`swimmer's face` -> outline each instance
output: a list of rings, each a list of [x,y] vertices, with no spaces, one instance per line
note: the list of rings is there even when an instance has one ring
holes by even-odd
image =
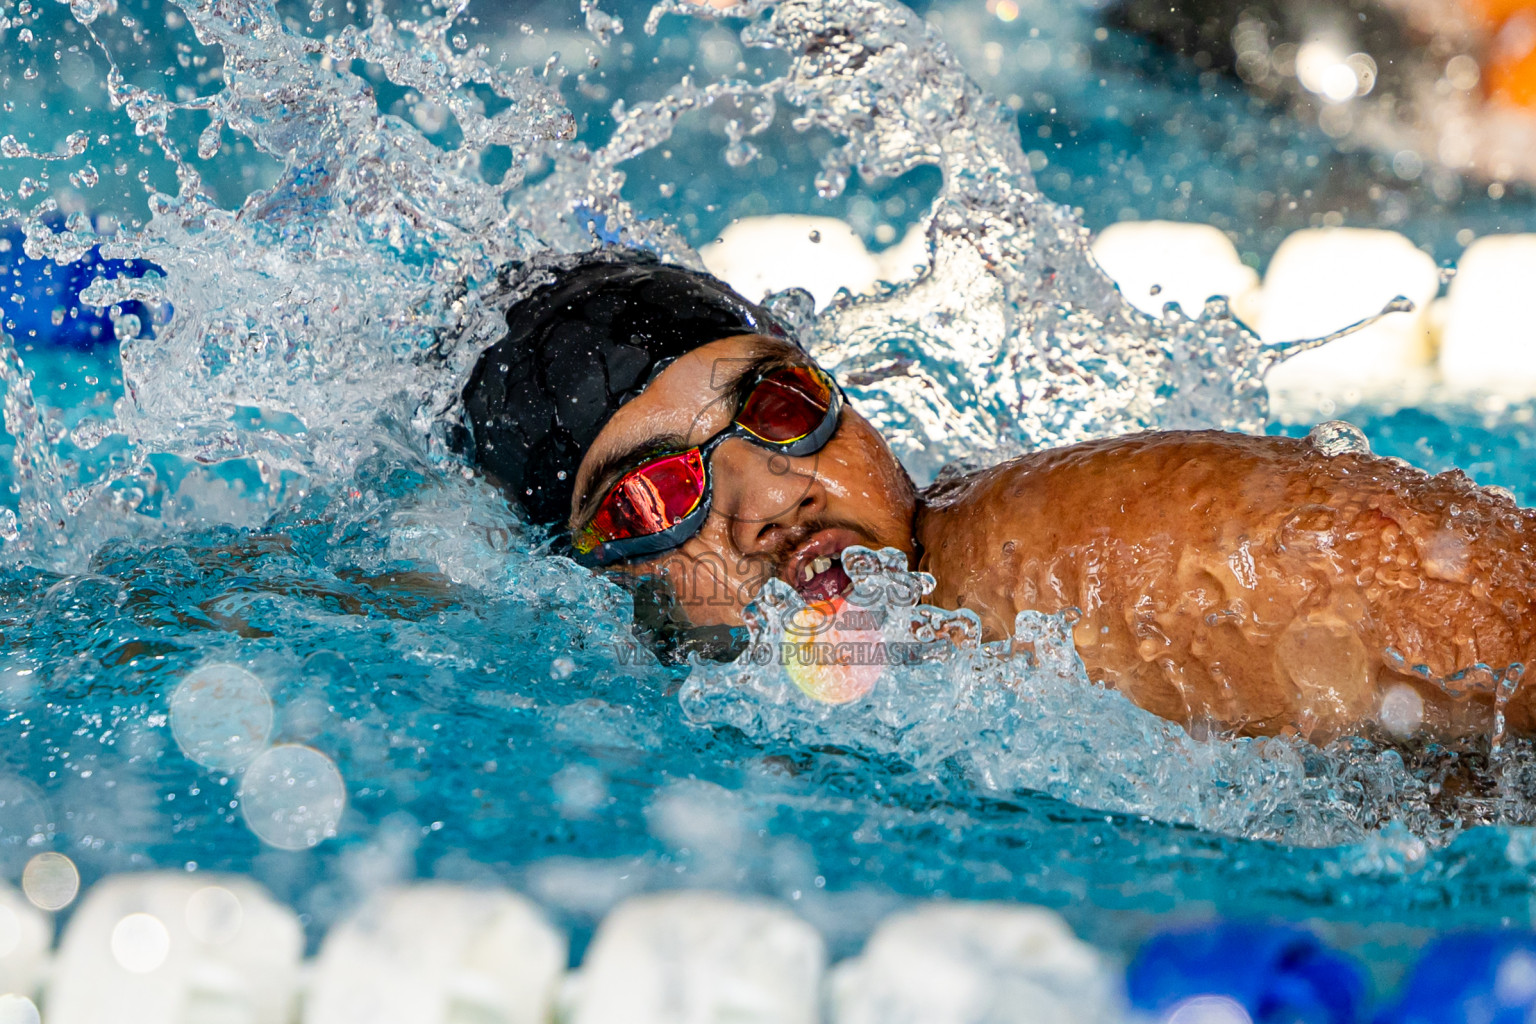
[[[785,456],[734,436],[714,447],[708,468],[712,489],[711,511],[699,532],[679,547],[646,560],[618,565],[616,570],[633,577],[654,577],[664,584],[675,607],[693,626],[733,626],[742,624],[742,611],[769,578],[784,579],[810,600],[832,597],[849,585],[840,565],[841,551],[852,545],[898,548],[914,559],[915,488],[884,440],[862,416],[844,403],[835,434],[820,450],[802,457]],[[574,533],[588,522],[610,486],[626,472],[662,453],[697,446],[730,427],[739,409],[740,383],[754,380],[763,367],[809,362],[799,348],[758,334],[712,341],[674,361],[638,396],[619,408],[589,449],[577,473],[570,525]]]

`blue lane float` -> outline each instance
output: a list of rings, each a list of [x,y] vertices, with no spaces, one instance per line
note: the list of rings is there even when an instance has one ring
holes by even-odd
[[[81,260],[61,265],[48,258],[32,259],[24,251],[25,236],[19,224],[12,222],[0,226],[0,324],[20,348],[29,345],[85,352],[117,341],[109,309],[81,304],[80,293],[97,279],[136,278],[161,270],[147,261],[108,259],[95,246]],[[153,336],[155,324],[164,322],[165,313],[151,310],[138,300],[119,304],[121,314],[137,316],[143,335]]]
[[[1536,1018],[1536,935],[1528,932],[1458,933],[1437,939],[1426,948],[1401,989],[1396,1002],[1376,1017],[1376,1024],[1524,1024]]]
[[[1129,966],[1126,979],[1128,996],[1133,1006],[1162,1020],[1179,1018],[1179,1009],[1195,1000],[1220,997],[1238,1004],[1254,1024],[1354,1024],[1365,1019],[1366,986],[1362,972],[1351,958],[1322,944],[1313,934],[1295,927],[1239,922],[1222,923],[1157,935],[1143,946]]]

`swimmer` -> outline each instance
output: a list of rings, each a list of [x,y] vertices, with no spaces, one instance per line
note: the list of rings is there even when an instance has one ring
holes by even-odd
[[[1121,690],[1141,707],[1183,725],[1249,735],[1297,734],[1319,742],[1350,733],[1453,738],[1490,734],[1503,681],[1536,654],[1536,514],[1452,471],[1436,476],[1366,453],[1328,454],[1306,440],[1206,431],[1144,433],[1038,452],[918,490],[881,436],[773,317],[709,276],[619,250],[559,260],[508,308],[506,335],[483,353],[462,395],[469,457],[530,522],[555,527],[575,560],[664,595],[673,613],[694,628],[741,626],[743,610],[768,578],[784,579],[809,601],[832,599],[850,585],[838,559],[847,546],[894,547],[936,580],[933,604],[976,612],[988,640],[1008,637],[1018,611],[1074,612],[1073,640],[1091,678]],[[1511,732],[1536,733],[1532,702],[1518,688],[1504,706]]]

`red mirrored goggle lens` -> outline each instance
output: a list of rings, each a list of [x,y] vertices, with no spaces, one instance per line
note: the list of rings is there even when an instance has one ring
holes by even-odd
[[[661,458],[632,470],[611,487],[593,519],[575,540],[574,547],[581,553],[589,552],[599,544],[618,539],[653,534],[673,526],[697,507],[705,492],[704,456],[697,447],[685,452]]]
[[[813,368],[796,366],[772,371],[760,381],[745,402],[736,420],[739,425],[761,439],[776,443],[789,443],[810,434],[824,422],[833,399],[832,385],[825,375]]]
[[[682,453],[665,456],[632,470],[611,487],[591,522],[575,537],[574,548],[584,555],[604,543],[656,534],[671,527],[697,509],[707,489],[703,449],[694,448]],[[772,371],[761,379],[750,394],[734,422],[745,431],[768,443],[788,444],[810,435],[825,422],[834,399],[833,385],[826,375],[815,368],[796,366]]]

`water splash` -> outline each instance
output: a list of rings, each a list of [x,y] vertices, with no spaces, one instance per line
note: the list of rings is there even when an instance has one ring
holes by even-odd
[[[1351,423],[1341,420],[1332,420],[1319,424],[1310,431],[1307,437],[1308,442],[1321,453],[1330,456],[1349,454],[1370,455],[1370,444],[1363,431]]]
[[[921,479],[952,462],[990,461],[1037,446],[1154,427],[1262,427],[1264,369],[1295,347],[1264,346],[1216,300],[1193,319],[1173,307],[1157,320],[1134,311],[1092,261],[1081,223],[1037,192],[1011,116],[968,78],[931,27],[905,8],[878,0],[793,0],[737,6],[743,44],[788,54],[788,70],[764,82],[682,80],[660,100],[614,105],[612,136],[596,149],[577,139],[559,63],[509,70],[456,39],[463,3],[439,4],[418,20],[394,21],[375,3],[362,24],[316,38],[293,30],[262,0],[181,6],[200,42],[223,52],[221,89],[182,100],[133,84],[114,61],[107,82],[112,103],[176,171],[176,192],[152,194],[147,225],[105,236],[80,219],[52,229],[50,199],[25,212],[28,251],[67,260],[99,243],[108,257],[151,260],[164,275],[96,282],[85,297],[105,307],[137,301],[176,312],[150,336],[122,321],[122,397],[110,415],[70,430],[32,395],[27,369],[13,346],[0,347],[21,517],[0,524],[5,558],[58,571],[110,572],[129,555],[113,542],[179,538],[214,521],[304,538],[312,559],[339,559],[366,572],[415,563],[493,595],[517,594],[534,608],[576,606],[621,633],[629,611],[605,586],[558,560],[525,557],[530,538],[447,452],[441,433],[464,377],[500,326],[498,275],[507,262],[619,240],[695,267],[699,258],[664,220],[650,220],[624,196],[625,162],[666,144],[683,118],[724,110],[725,162],[750,163],[758,139],[791,107],[794,127],[834,137],[814,184],[823,195],[929,164],[944,182],[925,219],[929,268],[914,281],[863,299],[843,298],[817,319],[801,294],[773,298]],[[881,584],[884,652],[903,651],[876,687],[836,686],[842,705],[811,703],[773,658],[798,608],[771,584],[756,612],[756,646],[770,661],[694,667],[682,699],[694,722],[733,725],[755,739],[845,745],[940,776],[960,764],[959,785],[987,793],[1043,792],[1082,804],[1188,823],[1219,832],[1315,844],[1355,841],[1392,819],[1424,836],[1445,836],[1448,818],[1423,779],[1390,750],[1346,743],[1323,753],[1299,743],[1195,738],[1086,680],[1062,618],[1025,613],[1009,649],[980,644],[973,617],[922,607],[923,578],[873,554],[865,579]],[[278,180],[231,210],[218,206],[175,138],[179,123],[206,117],[195,151],[211,159],[228,131],[279,163]],[[466,671],[481,655],[438,631],[400,629],[411,656]],[[357,61],[416,94],[412,120],[383,112]],[[197,614],[240,636],[266,628],[222,596]],[[727,17],[680,3],[660,4],[645,27],[671,15]],[[480,169],[489,150],[510,153],[509,169],[494,181]],[[588,23],[599,38],[619,28],[588,3]],[[329,819],[289,837],[307,844],[330,829]],[[105,54],[90,9],[74,13]],[[111,449],[116,461],[92,465],[89,453]]]
[[[843,562],[855,585],[844,608],[813,615],[789,586],[771,581],[747,618],[752,640],[739,662],[728,666],[697,663],[679,696],[689,717],[700,724],[732,726],[761,743],[789,742],[798,747],[827,747],[873,758],[892,758],[961,792],[983,792],[1007,799],[1037,791],[1083,806],[1185,824],[1216,833],[1320,846],[1358,843],[1390,824],[1437,845],[1455,835],[1460,818],[1493,813],[1473,800],[1460,807],[1438,799],[1438,786],[1407,766],[1400,752],[1362,741],[1340,741],[1322,749],[1292,738],[1233,739],[1181,728],[1137,708],[1121,693],[1090,682],[1071,642],[1070,616],[1021,612],[1011,641],[981,643],[979,622],[971,611],[947,611],[920,603],[934,581],[907,570],[901,552],[850,548]],[[812,672],[829,676],[848,664],[872,669],[878,681],[851,703],[822,701],[796,676],[814,661]],[[822,658],[807,657],[807,618],[817,638],[833,638],[840,619],[862,631],[878,621],[877,641],[841,644]]]
[[[594,151],[575,138],[558,64],[507,70],[453,32],[464,4],[439,3],[421,20],[392,21],[375,2],[364,23],[316,39],[293,31],[261,0],[227,0],[183,10],[200,42],[223,52],[221,90],[178,101],[128,81],[86,16],[78,19],[109,60],[108,94],[139,135],[155,144],[176,171],[177,193],[151,195],[149,224],[108,240],[108,255],[152,260],[164,277],[97,282],[85,297],[103,306],[137,299],[177,310],[164,329],[122,341],[123,396],[113,426],[134,452],[75,504],[104,503],[114,486],[144,471],[150,453],[170,453],[204,464],[255,457],[265,477],[282,471],[341,481],[377,446],[380,416],[410,425],[431,458],[444,456],[429,434],[453,410],[457,387],[499,323],[486,291],[502,265],[547,250],[572,251],[612,237],[697,267],[697,256],[664,221],[646,219],[623,198],[623,163],[666,142],[685,115],[727,108],[725,160],[744,164],[785,103],[797,109],[793,127],[842,140],[825,155],[816,185],[826,196],[842,192],[853,170],[869,181],[935,164],[945,182],[926,219],[930,268],[916,281],[872,298],[844,301],[804,330],[811,347],[844,379],[920,480],[949,462],[997,459],[1035,446],[1151,427],[1204,426],[1257,430],[1264,421],[1263,369],[1275,358],[1217,302],[1191,320],[1172,312],[1160,322],[1133,311],[1089,256],[1083,226],[1036,191],[1010,113],[978,89],[921,17],[883,0],[759,3],[725,12],[746,19],[742,43],[789,54],[789,71],[764,83],[682,81],[660,101],[615,105],[612,138]],[[228,131],[282,164],[278,181],[230,211],[215,204],[173,137],[176,118],[208,117],[197,151],[210,156]],[[38,209],[28,219],[28,249],[62,260],[103,240],[82,221],[59,233],[42,224]],[[348,69],[364,61],[416,96],[414,123],[381,112],[369,83]],[[10,543],[6,553],[81,551],[95,545],[83,535],[48,544]],[[481,173],[481,158],[494,147],[510,153],[509,170],[494,184]],[[589,3],[582,9],[600,42],[619,30],[612,18]],[[675,2],[654,9],[647,30],[669,13],[721,18],[725,15]],[[431,131],[452,127],[458,141],[444,146]],[[276,429],[273,417],[293,417],[295,429]]]

